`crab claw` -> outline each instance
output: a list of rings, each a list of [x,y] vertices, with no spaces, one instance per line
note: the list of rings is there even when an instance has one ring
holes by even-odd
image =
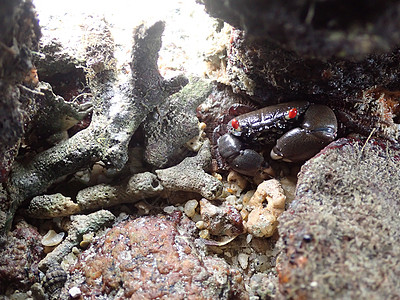
[[[222,157],[227,161],[231,168],[240,173],[251,176],[255,175],[256,172],[261,169],[264,159],[260,154],[255,151],[251,149],[243,149],[243,145],[239,139],[228,133],[219,138],[217,143],[219,152]]]
[[[334,112],[328,107],[324,105],[311,105],[306,112],[300,128],[295,128],[287,132],[277,140],[275,147],[271,151],[271,158],[276,159],[281,159],[290,162],[307,160],[315,155],[324,147],[336,138],[337,130],[337,121]]]
[[[256,172],[260,170],[262,166],[264,159],[260,154],[255,151],[251,149],[245,149],[240,151],[239,155],[234,158],[230,163],[231,168],[236,171],[245,175],[252,176],[256,174]]]

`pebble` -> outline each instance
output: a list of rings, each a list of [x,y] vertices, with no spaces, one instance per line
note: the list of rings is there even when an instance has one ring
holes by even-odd
[[[239,253],[238,256],[238,261],[242,269],[247,269],[248,265],[248,263],[249,255],[248,255],[244,253]]]
[[[88,233],[87,233],[82,236],[82,241],[80,242],[80,246],[83,248],[85,248],[92,242],[94,237],[94,233],[92,232]]]
[[[80,296],[81,296],[82,293],[80,289],[78,288],[80,287],[75,287],[77,286],[73,287],[69,289],[69,293],[72,298],[76,298]]]
[[[184,211],[187,216],[191,218],[192,217],[195,215],[197,206],[198,206],[198,201],[196,200],[188,200],[184,206]]]

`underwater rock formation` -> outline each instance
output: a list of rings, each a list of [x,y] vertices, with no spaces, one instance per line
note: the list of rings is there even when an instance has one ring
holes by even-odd
[[[18,289],[23,290],[28,288],[34,283],[39,281],[39,274],[38,263],[45,255],[43,247],[40,242],[40,234],[34,226],[30,225],[24,221],[19,221],[16,225],[14,230],[8,233],[8,242],[0,251],[0,295],[3,295],[7,289]]]
[[[14,1],[2,1],[0,4],[0,182],[4,182],[10,170],[11,165],[18,151],[20,140],[25,132],[24,123],[29,121],[29,115],[24,112],[23,108],[21,109],[19,84],[22,84],[24,80],[31,81],[31,73],[34,78],[36,73],[32,62],[33,58],[33,53],[38,50],[38,43],[41,35],[40,30],[33,6],[31,1],[19,0]]]
[[[231,267],[221,258],[204,255],[204,249],[193,239],[192,232],[195,228],[194,223],[182,216],[180,212],[175,211],[170,216],[148,216],[125,221],[116,225],[103,236],[96,240],[90,248],[80,257],[79,261],[71,271],[71,279],[67,284],[67,288],[79,287],[83,296],[102,296],[111,299],[123,298],[164,299],[178,298],[187,299],[248,299],[244,286],[242,277],[237,269]]]
[[[222,19],[237,28],[245,30],[249,33],[252,39],[262,39],[274,42],[284,49],[297,52],[302,56],[328,58],[332,56],[343,57],[352,57],[359,58],[371,53],[388,51],[397,44],[400,38],[400,26],[397,21],[400,15],[400,4],[396,1],[380,1],[376,0],[364,2],[335,0],[328,1],[320,0],[316,1],[298,0],[292,0],[283,2],[278,0],[268,1],[250,0],[196,0],[200,3],[203,3],[211,16]]]
[[[174,94],[165,100],[162,104],[157,107],[157,110],[150,114],[143,125],[145,132],[145,160],[154,166],[160,168],[164,168],[180,162],[179,157],[180,150],[184,144],[193,138],[199,135],[198,120],[195,113],[198,105],[204,101],[212,90],[212,86],[210,82],[199,78],[193,78],[182,90]]]
[[[87,69],[91,90],[94,95],[92,121],[89,127],[79,132],[70,138],[45,151],[41,152],[28,162],[14,164],[12,175],[9,179],[8,186],[12,203],[7,216],[8,224],[1,224],[2,236],[9,227],[13,215],[22,201],[44,192],[48,186],[61,176],[68,175],[88,166],[93,162],[101,160],[110,168],[121,169],[128,160],[128,145],[132,135],[150,112],[166,98],[177,90],[175,81],[164,81],[158,71],[157,64],[158,52],[161,46],[161,37],[164,27],[164,23],[158,22],[147,28],[142,25],[137,28],[134,34],[134,43],[132,51],[131,72],[126,73],[116,68],[116,61],[114,57],[114,44],[105,22],[91,32],[92,36],[88,39],[87,52]]]
[[[367,141],[363,139],[340,139],[329,146],[314,158],[305,163],[300,172],[296,194],[296,198],[279,219],[279,232],[281,236],[278,245],[280,253],[276,264],[279,276],[279,299],[322,299],[339,298],[360,299],[364,298],[387,299],[399,297],[398,277],[400,273],[400,254],[398,245],[399,239],[399,225],[398,218],[400,191],[398,184],[400,179],[399,162],[400,149],[398,144],[378,139]]]

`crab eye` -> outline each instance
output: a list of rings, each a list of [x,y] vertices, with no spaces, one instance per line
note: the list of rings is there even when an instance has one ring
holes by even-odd
[[[288,119],[292,119],[296,117],[298,112],[296,108],[293,108],[289,110],[287,115],[286,118]]]
[[[236,130],[239,128],[239,121],[237,119],[233,119],[231,122],[232,127]]]

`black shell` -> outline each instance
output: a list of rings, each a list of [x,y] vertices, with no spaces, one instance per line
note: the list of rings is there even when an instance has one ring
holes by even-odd
[[[57,266],[55,267],[51,267],[47,272],[42,284],[46,292],[49,296],[50,299],[58,299],[59,296],[62,288],[63,288],[68,276],[66,272],[60,267],[62,266]]]

